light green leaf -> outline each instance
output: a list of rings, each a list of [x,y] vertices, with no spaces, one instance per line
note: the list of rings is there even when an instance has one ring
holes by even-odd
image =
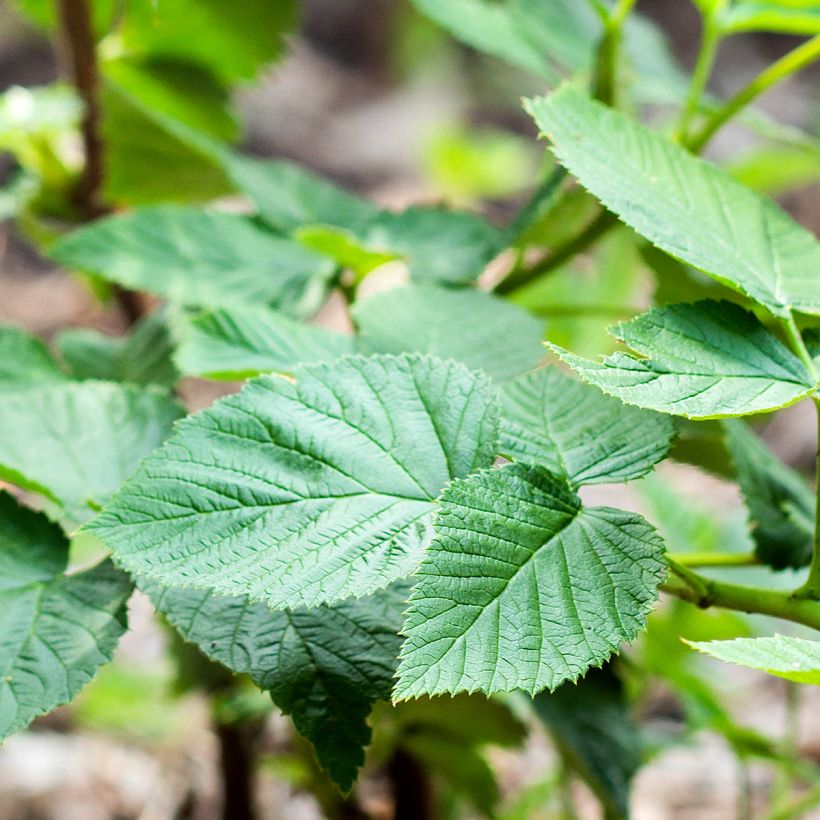
[[[127,576],[106,561],[91,569],[72,575],[64,575],[68,558],[68,542],[60,529],[43,515],[19,506],[8,493],[0,493],[0,676],[0,740],[26,726],[33,718],[69,701],[92,679],[101,665],[111,660],[117,641],[126,628],[126,604],[132,588]]]
[[[368,248],[351,232],[344,229],[320,225],[302,227],[295,230],[293,235],[302,245],[335,260],[339,266],[352,271],[360,278],[382,265],[397,258],[396,254],[375,248]]]
[[[793,637],[776,635],[772,637],[752,638],[740,638],[724,641],[694,642],[686,641],[693,647],[706,654],[727,662],[767,672],[773,675],[798,683],[820,685],[820,642]]]
[[[279,708],[292,716],[297,730],[313,743],[320,763],[344,791],[350,788],[364,759],[364,748],[370,743],[371,732],[366,720],[376,700],[389,698],[400,642],[398,634],[408,586],[402,582],[365,598],[345,601],[330,607],[273,612],[264,605],[251,603],[247,598],[218,597],[207,591],[163,587],[153,582],[141,586],[184,639],[197,645],[207,656],[239,674],[248,674],[259,687],[268,691]]]
[[[139,209],[127,215],[109,217],[75,231],[59,241],[52,249],[53,258],[63,265],[94,273],[129,288],[149,291],[186,305],[219,307],[240,304],[266,304],[296,315],[305,315],[319,307],[334,269],[333,263],[291,240],[274,235],[243,216],[170,206],[158,206]]]
[[[554,346],[553,350],[586,380],[629,404],[696,419],[738,416],[779,409],[811,394],[815,388],[814,381],[802,363],[750,313],[731,303],[705,300],[692,304],[677,304],[653,309],[630,321],[611,328],[612,334],[646,359],[617,352],[598,363],[586,360]]]
[[[544,322],[494,296],[473,290],[453,290],[432,286],[406,286],[376,294],[355,304],[352,315],[360,333],[360,342],[364,351],[389,353],[420,352],[460,361],[473,370],[481,370],[495,380],[503,381],[533,368],[545,357],[541,341]]]
[[[627,116],[593,101],[568,85],[548,97],[529,101],[527,106],[542,132],[551,139],[556,156],[589,190],[626,223],[668,253],[700,269],[762,304],[777,316],[787,317],[794,310],[820,315],[820,242],[769,200],[745,188],[720,169],[696,157]]]
[[[629,818],[630,782],[641,765],[640,730],[629,715],[622,684],[609,665],[601,669],[590,670],[577,684],[566,683],[552,693],[542,692],[534,698],[533,703],[536,713],[548,728],[560,752],[574,770],[578,772],[602,803],[607,818]]]
[[[9,325],[0,325],[0,394],[15,392],[28,387],[62,383],[67,380],[67,376],[60,368],[43,341],[19,328]]]
[[[552,472],[565,476],[572,485],[625,481],[637,478],[647,473],[668,454],[675,429],[670,418],[652,412],[630,407],[601,393],[598,389],[569,378],[553,367],[527,374],[503,385],[500,390],[502,404],[501,451],[512,459],[545,466]]]
[[[784,464],[747,425],[740,421],[724,421],[727,442],[735,467],[738,481],[749,511],[756,554],[760,560],[778,570],[790,567],[797,568],[807,565],[811,559],[815,516],[815,496],[801,475]]]
[[[429,537],[429,523],[436,499],[447,482],[491,463],[496,453],[497,413],[489,381],[455,363],[420,356],[348,357],[337,362],[296,368],[295,381],[266,375],[250,381],[242,391],[179,423],[167,444],[150,456],[88,529],[105,540],[125,568],[175,586],[194,586],[227,595],[246,595],[276,608],[312,606],[370,592],[412,572]]]
[[[820,34],[820,4],[814,0],[735,0],[720,16],[720,28],[727,33],[735,33],[753,31],[766,31],[799,35],[813,35]]]
[[[436,534],[419,569],[403,631],[405,636],[394,699],[477,690],[490,693],[521,689],[533,693],[578,678],[590,667],[602,664],[625,641],[631,641],[643,627],[666,571],[662,542],[650,525],[638,515],[608,508],[585,509],[565,481],[540,467],[516,465],[478,473],[450,484],[444,492],[434,524]]]
[[[0,406],[0,477],[24,488],[39,492],[62,505],[69,516],[78,522],[89,517],[93,509],[104,503],[136,467],[143,455],[158,445],[169,434],[173,421],[183,414],[183,409],[163,392],[104,382],[85,382],[39,387],[4,396]]]
[[[62,331],[55,339],[55,345],[69,368],[72,377],[78,379],[96,379],[127,382],[140,385],[158,385],[171,388],[180,378],[171,358],[173,342],[165,317],[158,311],[140,320],[127,337],[110,337],[84,327]]]
[[[182,332],[182,339],[174,359],[184,374],[220,379],[240,379],[268,372],[291,372],[300,363],[331,361],[345,354],[354,352],[354,337],[296,321],[280,312],[248,306],[205,312],[186,320]]]

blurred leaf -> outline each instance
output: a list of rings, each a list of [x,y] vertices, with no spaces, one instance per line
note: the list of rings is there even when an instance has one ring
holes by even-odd
[[[814,527],[816,498],[803,477],[783,463],[746,424],[738,420],[724,421],[728,445],[736,469],[738,481],[749,511],[756,554],[760,560],[776,569],[797,568],[807,565],[811,561]]]
[[[230,82],[241,79],[252,79],[266,63],[272,62],[280,56],[284,47],[284,36],[296,23],[297,3],[293,0],[277,0],[273,3],[261,3],[256,0],[235,0],[227,6],[219,0],[126,0],[121,34],[127,51],[136,55],[180,59],[200,64],[222,80]]]
[[[672,446],[670,457],[675,460],[698,467],[715,475],[733,480],[735,476],[734,467],[727,446],[723,429],[719,421],[710,420],[696,421],[677,419],[678,434]]]
[[[727,33],[733,33],[753,31],[768,31],[786,34],[809,35],[820,34],[820,4],[815,0],[734,0],[719,15],[720,28]]]
[[[139,321],[127,337],[109,337],[91,329],[79,328],[64,330],[55,337],[55,344],[74,379],[95,379],[126,382],[141,385],[154,384],[165,387],[173,387],[180,377],[171,359],[173,343],[166,319],[160,312],[155,312]]]
[[[377,248],[368,248],[351,232],[344,229],[317,225],[297,228],[293,235],[295,239],[308,248],[335,260],[339,266],[354,272],[359,280],[376,268],[398,257],[394,253],[386,252]]]
[[[184,305],[221,307],[228,305],[259,304],[277,307],[295,315],[308,315],[320,306],[334,270],[332,262],[289,239],[278,236],[260,227],[247,217],[175,206],[154,206],[136,210],[128,214],[106,218],[72,232],[51,248],[52,257],[65,266],[92,272],[126,287],[152,292]]]
[[[533,700],[535,711],[548,728],[561,753],[592,790],[601,802],[608,818],[628,818],[630,784],[641,763],[640,735],[638,727],[630,718],[621,682],[609,665],[599,669],[592,669],[579,682],[565,684],[551,693],[539,693]]]
[[[22,507],[6,492],[0,494],[0,598],[3,604],[0,616],[0,740],[26,726],[33,718],[69,701],[92,679],[101,665],[110,661],[119,638],[127,628],[126,604],[132,590],[130,579],[108,561],[74,575],[64,575],[68,556],[68,542],[61,530],[43,515]]]
[[[401,287],[378,293],[355,304],[352,314],[359,331],[360,344],[363,351],[387,353],[420,352],[458,361],[499,381],[511,378],[536,366],[545,356],[541,342],[543,321],[492,295],[469,289],[455,291],[438,287],[418,285]]]
[[[57,27],[57,18],[54,0],[11,0],[11,5],[25,17],[39,27],[51,32]],[[109,31],[114,21],[115,14],[118,10],[119,0],[94,0],[89,3],[93,29],[97,37],[101,37]]]
[[[19,328],[9,325],[0,325],[0,393],[14,393],[26,388],[31,387],[60,384],[69,378],[55,360],[43,341]]]
[[[28,88],[13,86],[0,95],[0,149],[14,152],[25,165],[26,151],[35,149],[29,147],[31,140],[60,137],[78,127],[82,111],[82,103],[74,90],[69,86],[55,83],[47,86]]]
[[[739,638],[727,641],[689,642],[691,646],[706,654],[727,662],[767,672],[773,675],[798,683],[820,685],[820,642],[793,637],[777,635],[772,637],[750,638]]]
[[[299,364],[320,361],[330,361],[355,350],[353,337],[296,321],[281,313],[263,308],[247,306],[205,312],[185,320],[181,333],[182,338],[174,360],[183,373],[217,379],[241,379],[267,372],[291,372]]]
[[[781,144],[774,146],[766,146],[745,153],[728,165],[727,170],[743,184],[753,189],[776,197],[793,190],[820,182],[820,147],[811,141],[793,145]]]

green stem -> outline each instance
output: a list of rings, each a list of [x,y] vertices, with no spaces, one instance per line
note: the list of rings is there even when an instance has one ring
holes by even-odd
[[[675,131],[678,141],[684,143],[693,117],[699,108],[701,100],[711,74],[721,37],[721,32],[716,20],[718,15],[714,13],[705,16],[700,47],[687,95]]]
[[[507,229],[510,244],[516,242],[524,231],[553,208],[560,197],[562,192],[562,185],[568,174],[565,168],[561,166],[556,166],[549,175],[536,190],[530,199],[519,212]]]
[[[795,593],[797,597],[820,602],[820,484],[817,490],[813,552],[808,577],[804,585]],[[814,402],[818,417],[818,436],[820,439],[820,399],[815,398]],[[817,478],[820,483],[820,444],[818,444]]]
[[[701,608],[717,607],[754,614],[766,615],[801,624],[820,630],[820,604],[816,601],[803,598],[789,592],[736,585],[704,577],[670,560],[670,570],[685,583],[666,583],[661,586],[662,590]]]
[[[794,49],[773,63],[710,116],[699,131],[684,142],[685,146],[694,153],[698,153],[721,127],[752,101],[776,84],[795,73],[801,70],[820,58],[820,35],[817,35]]]
[[[635,4],[636,0],[618,0],[617,4],[610,13],[606,21],[603,35],[598,48],[596,66],[592,90],[593,96],[607,105],[614,105],[617,87],[617,68],[618,58],[622,36],[622,29],[625,21]]]
[[[792,350],[804,364],[809,373],[816,382],[818,379],[818,375],[816,367],[793,317],[790,313],[787,318],[780,319]]]
[[[669,556],[669,558],[677,564],[687,567],[740,567],[760,564],[759,559],[754,554],[742,553],[693,552]]]

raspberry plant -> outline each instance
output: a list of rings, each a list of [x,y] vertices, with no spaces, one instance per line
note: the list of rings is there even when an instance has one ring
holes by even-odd
[[[803,477],[779,461],[742,417],[774,413],[800,401],[819,402],[820,243],[768,197],[698,155],[714,134],[766,90],[820,56],[820,14],[815,3],[699,0],[704,42],[690,81],[671,58],[657,29],[631,3],[415,0],[418,9],[462,41],[535,75],[553,90],[524,102],[555,158],[542,184],[507,227],[494,226],[477,213],[424,205],[391,212],[285,161],[253,159],[235,152],[227,92],[277,55],[294,9],[245,0],[228,13],[216,3],[133,1],[115,14],[108,4],[58,3],[56,21],[73,48],[76,89],[10,90],[3,99],[1,144],[16,156],[20,172],[6,199],[20,224],[51,258],[112,294],[135,323],[128,336],[113,340],[90,330],[65,330],[50,345],[10,325],[0,329],[0,475],[9,486],[0,497],[0,671],[0,735],[7,736],[76,695],[113,654],[135,586],[184,640],[236,675],[250,676],[313,745],[319,764],[344,793],[351,791],[375,728],[390,719],[404,755],[440,773],[490,815],[498,794],[480,746],[521,742],[522,718],[495,696],[518,692],[555,736],[567,767],[587,781],[611,818],[628,815],[628,785],[642,755],[621,684],[640,668],[710,708],[738,754],[773,754],[764,739],[748,740],[685,666],[678,634],[704,653],[802,683],[820,682],[820,553],[814,493]],[[753,552],[698,550],[669,512],[682,500],[663,497],[653,516],[585,502],[585,487],[637,481],[656,494],[665,490],[645,477],[669,456],[734,477],[748,507]],[[600,267],[601,300],[640,270],[655,277],[655,306],[609,328],[618,348],[569,332],[550,302],[583,251]],[[705,90],[719,41],[741,31],[762,30],[812,35],[723,103]],[[696,610],[713,608],[772,616],[806,631],[750,636],[742,621],[728,621],[737,638],[712,641]],[[240,390],[189,416],[174,392],[182,377],[246,381]],[[742,569],[751,564],[803,572],[794,588],[750,586],[698,571],[698,566]],[[818,156],[817,143],[750,112],[747,120],[782,150]],[[336,289],[347,300],[353,333],[332,332],[309,321]],[[405,284],[366,296],[364,286],[386,263],[403,265]],[[59,150],[63,134],[82,134],[86,161],[76,168]],[[69,561],[76,543],[94,544],[104,559],[87,569]],[[244,194],[252,213],[230,213],[211,201],[228,192]],[[648,103],[670,112],[653,131],[636,116]],[[599,321],[592,300],[576,295],[579,317]],[[615,657],[650,626],[627,667]],[[499,256],[507,266],[495,280],[482,273]],[[30,5],[48,27],[56,22],[48,7]],[[441,756],[463,757],[467,779]],[[339,796],[325,805],[329,814],[350,806]],[[229,789],[227,816],[240,809]]]

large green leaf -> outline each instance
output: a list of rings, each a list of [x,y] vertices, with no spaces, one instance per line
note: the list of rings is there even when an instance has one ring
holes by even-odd
[[[562,474],[574,485],[632,480],[645,474],[667,455],[675,430],[671,420],[658,414],[628,406],[617,400],[604,395],[596,388],[571,379],[553,367],[525,375],[503,385],[500,391],[502,403],[501,451],[512,459],[545,466],[555,473]]]
[[[418,356],[347,357],[335,363],[297,367],[294,380],[264,375],[249,382],[242,391],[179,423],[167,444],[150,456],[88,529],[104,539],[126,568],[176,586],[195,586],[228,595],[247,595],[277,608],[319,605],[380,588],[412,571],[428,538],[435,500],[447,482],[491,463],[496,452],[497,412],[489,380],[454,363]]]
[[[91,329],[81,328],[64,330],[55,337],[55,343],[73,378],[121,381],[143,385],[155,384],[171,388],[180,378],[171,358],[173,342],[166,318],[161,312],[155,312],[140,320],[127,337],[109,337]]]
[[[0,739],[24,727],[35,717],[71,700],[93,677],[101,665],[110,661],[118,640],[126,628],[126,603],[131,591],[131,581],[108,561],[80,573],[65,576],[69,545],[61,530],[43,515],[22,507],[7,493],[0,493]]]
[[[24,488],[39,492],[62,505],[73,520],[84,520],[115,491],[136,467],[143,455],[158,445],[169,434],[173,422],[183,414],[183,409],[163,392],[104,382],[84,382],[32,388],[5,396],[0,404],[0,477]]]
[[[749,511],[757,555],[760,560],[776,569],[797,568],[807,565],[811,559],[815,516],[815,496],[802,476],[784,464],[747,425],[740,421],[724,421],[728,446],[735,466],[738,481]]]
[[[279,312],[258,307],[245,306],[205,312],[186,320],[175,359],[183,374],[223,379],[238,379],[273,371],[290,372],[300,363],[332,360],[354,351],[354,337],[299,322]]]
[[[580,677],[589,667],[602,664],[625,641],[632,640],[642,628],[666,572],[662,543],[650,525],[638,515],[608,508],[585,509],[566,481],[537,466],[513,465],[452,482],[444,492],[434,524],[435,537],[416,573],[417,580],[403,630],[405,636],[394,697],[398,699],[463,691],[499,692],[520,689],[533,693]]]
[[[711,656],[727,662],[767,672],[773,675],[799,683],[820,685],[820,642],[793,637],[777,635],[772,637],[752,638],[739,638],[725,641],[689,642],[691,646]]]
[[[15,392],[27,387],[57,384],[66,381],[67,377],[52,356],[44,342],[19,328],[8,325],[0,325],[0,393]]]
[[[556,156],[587,188],[621,219],[665,251],[755,299],[777,316],[786,317],[794,310],[820,315],[820,242],[771,201],[747,189],[718,168],[693,156],[643,125],[567,86],[547,97],[529,101],[528,109],[544,134],[550,138]]]
[[[600,800],[609,818],[628,818],[630,783],[641,764],[640,731],[629,715],[622,683],[609,665],[601,669],[590,670],[577,684],[566,683],[552,693],[542,692],[533,699],[535,711],[548,728],[560,751],[571,767],[578,772]]]
[[[396,353],[406,351],[417,351],[460,361],[472,369],[481,370],[495,380],[509,379],[535,367],[545,356],[541,341],[544,322],[492,295],[472,290],[455,291],[433,286],[407,286],[379,293],[355,304],[353,318],[359,330],[362,348],[369,352]]]
[[[218,597],[207,591],[164,587],[154,582],[142,585],[154,603],[186,640],[195,644],[210,658],[223,664],[236,673],[248,674],[260,688],[269,691],[276,705],[292,717],[298,731],[313,743],[320,763],[344,791],[351,786],[364,759],[364,748],[369,744],[371,732],[366,720],[375,701],[389,697],[400,641],[401,614],[407,595],[407,585],[401,582],[365,598],[344,601],[333,606],[277,612],[243,597]]]
[[[255,225],[252,220],[242,216],[174,206],[157,206],[139,209],[129,214],[107,218],[73,232],[53,246],[52,255],[60,264],[91,272],[130,288],[149,291],[187,305],[220,307],[232,304],[266,304],[301,316],[319,307],[334,269],[332,262],[304,248],[292,240],[277,236]]]
[[[716,418],[746,415],[785,407],[814,392],[814,381],[803,364],[750,313],[731,303],[706,300],[692,304],[680,304],[656,308],[611,329],[612,334],[646,359],[618,352],[598,362],[588,361],[552,345],[559,356],[585,379],[626,403],[690,418]]]

